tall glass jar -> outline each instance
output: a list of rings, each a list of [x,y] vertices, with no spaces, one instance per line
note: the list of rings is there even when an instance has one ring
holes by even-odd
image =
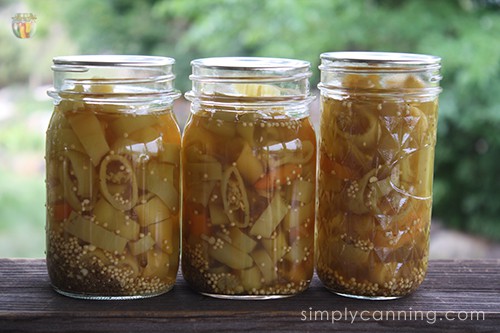
[[[319,277],[328,289],[340,295],[371,299],[393,299],[412,293],[423,281],[427,270],[432,197],[434,150],[436,139],[437,114],[440,74],[440,57],[412,54],[356,52],[334,52],[321,54],[321,131],[319,145],[317,271]]]
[[[180,230],[180,132],[172,110],[173,102],[180,94],[173,87],[174,76],[172,72],[173,59],[162,57],[124,56],[69,56],[53,58],[54,88],[48,92],[54,100],[54,111],[46,134],[47,242],[47,266],[52,285],[57,292],[67,296],[88,299],[127,299],[148,297],[165,293],[173,287],[178,269]]]
[[[222,298],[257,299],[277,298],[294,295],[308,288],[313,272],[313,250],[314,246],[316,141],[308,110],[312,98],[309,90],[310,64],[304,61],[270,58],[206,58],[192,61],[192,90],[185,95],[192,102],[190,118],[183,134],[182,148],[183,190],[182,269],[185,278],[193,289],[206,295]]]

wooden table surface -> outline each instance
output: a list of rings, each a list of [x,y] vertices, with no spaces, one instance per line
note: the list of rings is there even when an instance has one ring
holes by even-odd
[[[242,331],[263,332],[308,332],[331,331],[368,332],[500,332],[500,259],[459,261],[443,260],[430,262],[426,280],[413,295],[395,301],[363,301],[344,298],[326,291],[316,276],[307,291],[294,297],[279,300],[251,301],[217,300],[192,292],[180,275],[174,289],[168,293],[157,297],[142,300],[122,301],[92,301],[71,299],[55,293],[50,287],[44,259],[0,259],[0,331],[11,332],[226,332]]]

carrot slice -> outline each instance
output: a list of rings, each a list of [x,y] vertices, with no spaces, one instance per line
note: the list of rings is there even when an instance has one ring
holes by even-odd
[[[308,262],[293,263],[289,264],[283,268],[283,276],[289,281],[298,284],[302,283],[310,279],[312,274],[313,269],[312,267],[313,263],[309,260]]]
[[[313,221],[309,223],[302,223],[297,226],[292,227],[289,231],[289,235],[288,239],[290,243],[292,243],[299,239],[304,238],[313,238],[314,236],[314,223]]]
[[[338,178],[343,179],[355,180],[360,178],[359,174],[355,171],[346,166],[339,163],[325,156],[322,156],[320,162],[321,169],[323,172],[335,174]]]
[[[192,205],[192,207],[186,207],[187,219],[188,224],[187,227],[191,235],[198,237],[202,234],[208,235],[209,231],[208,222],[208,218],[206,210],[203,206],[199,205]]]
[[[62,221],[67,218],[68,218],[72,210],[71,206],[65,201],[61,201],[63,202],[58,202],[54,204],[53,209],[53,217],[55,221]]]
[[[257,180],[254,184],[255,189],[260,190],[273,189],[279,185],[284,184],[297,178],[301,174],[302,168],[301,166],[294,164],[285,164],[277,168],[270,170],[261,178]]]

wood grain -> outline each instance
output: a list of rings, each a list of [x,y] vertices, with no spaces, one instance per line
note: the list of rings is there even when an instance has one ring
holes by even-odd
[[[413,295],[394,301],[365,301],[349,299],[334,295],[323,288],[316,276],[307,291],[293,298],[265,301],[247,301],[217,300],[192,292],[179,274],[175,288],[171,292],[154,298],[130,301],[88,301],[71,299],[55,293],[50,287],[44,259],[0,259],[0,331],[11,332],[212,332],[250,331],[255,332],[321,332],[325,331],[378,332],[500,332],[500,260],[440,261],[431,261],[427,277],[421,287]],[[332,320],[332,315],[339,321]]]

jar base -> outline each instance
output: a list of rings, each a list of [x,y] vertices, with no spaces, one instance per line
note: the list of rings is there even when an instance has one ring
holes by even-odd
[[[338,292],[327,288],[327,290],[337,295],[349,298],[364,300],[381,301],[391,300],[395,300],[404,297],[402,296],[368,296],[351,294]]]
[[[51,287],[58,293],[64,296],[76,299],[104,301],[135,300],[155,297],[169,292],[172,288],[156,293],[152,293],[140,295],[97,295],[81,293],[71,292],[65,291],[58,288],[54,286]]]
[[[200,292],[202,295],[210,297],[219,299],[232,300],[267,300],[280,299],[292,297],[296,295],[297,294],[279,295],[234,295],[218,294],[214,294],[210,293]]]

